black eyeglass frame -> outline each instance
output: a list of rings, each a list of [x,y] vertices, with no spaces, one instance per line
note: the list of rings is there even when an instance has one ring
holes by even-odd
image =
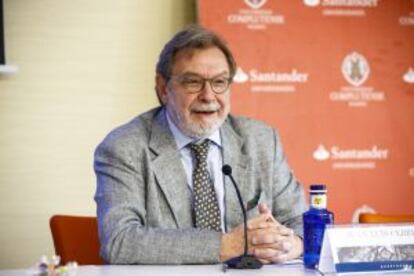
[[[180,85],[185,89],[188,94],[196,94],[201,92],[205,88],[206,82],[208,82],[212,91],[216,94],[218,95],[226,93],[229,89],[230,86],[232,82],[232,78],[226,77],[220,77],[206,78],[196,75],[171,75],[168,79],[168,80],[172,79],[177,80]],[[201,86],[197,89],[193,91],[192,90],[189,86],[192,84],[185,84],[184,80],[187,78],[197,78],[202,81]],[[227,81],[227,82],[222,90],[217,91],[217,87],[214,86],[213,82],[217,80],[223,80]]]

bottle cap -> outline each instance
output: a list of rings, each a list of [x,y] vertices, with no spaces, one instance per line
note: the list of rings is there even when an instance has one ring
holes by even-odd
[[[311,185],[310,186],[310,190],[316,192],[321,192],[325,191],[326,193],[326,185],[322,184],[313,184]]]

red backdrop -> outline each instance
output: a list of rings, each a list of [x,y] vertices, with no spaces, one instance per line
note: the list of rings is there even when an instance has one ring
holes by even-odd
[[[239,69],[232,87],[232,112],[265,121],[279,130],[289,162],[299,180],[307,187],[312,183],[326,183],[329,190],[329,206],[335,213],[337,223],[348,223],[360,209],[393,214],[414,213],[414,0],[266,0],[198,0],[198,12],[200,24],[217,32],[226,39],[236,58]]]

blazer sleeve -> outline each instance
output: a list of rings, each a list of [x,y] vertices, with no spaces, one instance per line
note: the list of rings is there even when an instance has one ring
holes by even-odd
[[[273,201],[272,212],[276,219],[281,223],[294,230],[295,234],[303,238],[303,229],[302,214],[307,210],[303,187],[297,180],[293,174],[289,166],[285,155],[283,151],[281,141],[278,133],[274,131],[274,143],[275,148],[273,152],[275,153],[274,157],[273,190],[273,196],[272,203]]]
[[[101,245],[101,255],[108,263],[115,264],[184,264],[215,263],[219,262],[219,252],[222,233],[194,228],[181,229],[177,227],[161,228],[150,227],[146,220],[146,182],[150,174],[145,168],[148,161],[142,156],[135,153],[131,153],[131,149],[118,140],[107,138],[98,147],[95,152],[94,168],[97,178],[97,190],[95,196],[95,200],[97,204],[98,228]]]

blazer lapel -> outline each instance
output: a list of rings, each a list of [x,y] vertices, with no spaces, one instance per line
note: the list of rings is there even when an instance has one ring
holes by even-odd
[[[223,146],[223,163],[232,166],[232,174],[240,191],[243,201],[244,207],[249,199],[245,197],[249,194],[248,167],[249,169],[250,160],[249,156],[243,153],[243,140],[234,130],[227,119],[221,129],[221,134]],[[242,212],[235,189],[228,176],[224,180],[226,213],[226,224],[228,228],[227,231],[243,222]]]
[[[179,228],[184,228],[192,225],[191,200],[191,195],[187,184],[187,180],[183,166],[180,160],[181,157],[176,145],[175,141],[166,121],[164,112],[159,112],[153,121],[152,130],[149,145],[154,154],[153,163],[153,171],[161,189],[165,196],[166,200],[170,207],[174,216],[176,223]]]

